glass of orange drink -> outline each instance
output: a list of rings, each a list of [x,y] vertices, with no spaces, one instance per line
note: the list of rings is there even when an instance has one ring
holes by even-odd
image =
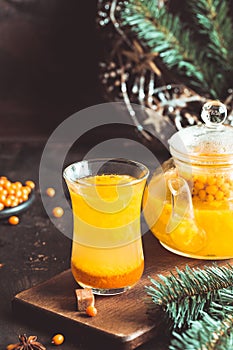
[[[101,295],[112,295],[122,293],[136,284],[141,277],[144,269],[144,260],[141,236],[141,205],[144,188],[149,174],[147,167],[140,163],[124,159],[95,159],[93,160],[85,160],[71,164],[64,171],[64,177],[68,187],[71,199],[73,214],[73,235],[71,259],[71,268],[73,276],[80,286],[92,288],[93,293]]]

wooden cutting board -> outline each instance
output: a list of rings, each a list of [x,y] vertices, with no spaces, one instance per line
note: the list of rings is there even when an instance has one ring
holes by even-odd
[[[30,319],[37,319],[41,324],[51,322],[62,330],[75,334],[77,339],[88,340],[95,342],[101,341],[101,344],[108,344],[111,349],[133,349],[154,337],[156,342],[156,337],[160,337],[161,333],[161,318],[158,313],[158,317],[152,320],[148,314],[148,306],[146,301],[150,300],[145,291],[145,286],[150,284],[149,276],[158,279],[157,274],[162,274],[167,275],[171,271],[175,272],[175,267],[184,268],[187,264],[191,267],[201,267],[212,264],[214,262],[186,258],[178,256],[169,252],[163,248],[152,234],[149,231],[143,238],[145,261],[145,271],[140,281],[135,287],[123,294],[116,296],[96,296],[96,306],[98,310],[98,315],[92,318],[76,311],[76,300],[74,290],[79,287],[74,281],[70,270],[65,271],[49,280],[20,293],[16,295],[13,301],[14,311],[22,315],[27,312],[30,316]],[[219,261],[217,265],[223,265],[228,263],[232,263],[233,259],[225,261]]]

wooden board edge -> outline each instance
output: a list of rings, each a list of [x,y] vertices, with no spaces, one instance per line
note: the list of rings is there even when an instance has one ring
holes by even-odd
[[[31,303],[24,301],[21,297],[25,291],[24,291],[17,294],[12,300],[12,310],[15,316],[22,322],[22,315],[23,313],[24,323],[28,325],[33,326],[44,331],[48,331],[47,325],[52,324],[54,329],[60,329],[65,333],[67,338],[72,342],[77,342],[77,337],[82,345],[89,346],[93,349],[93,342],[99,342],[104,346],[109,347],[113,350],[132,350],[156,337],[157,332],[155,327],[151,327],[147,332],[141,334],[137,337],[127,336],[114,336],[111,334],[103,333],[97,329],[92,329],[87,325],[79,323],[78,327],[75,321],[62,315],[58,319],[54,313],[46,309],[42,310]]]

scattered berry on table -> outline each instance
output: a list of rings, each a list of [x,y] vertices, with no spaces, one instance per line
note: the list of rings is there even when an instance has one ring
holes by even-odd
[[[16,216],[11,216],[10,218],[9,216],[8,222],[12,225],[17,225],[19,222],[19,218]]]
[[[61,334],[57,334],[53,336],[51,343],[55,345],[59,345],[63,344],[63,343],[65,339],[63,335]]]
[[[64,212],[64,210],[60,207],[55,207],[52,212],[54,217],[59,218],[63,216]]]
[[[51,187],[50,187],[46,189],[46,194],[50,197],[54,197],[55,195],[55,189]]]
[[[93,317],[97,315],[97,310],[95,306],[91,305],[89,306],[88,306],[86,310],[86,314],[91,317]]]

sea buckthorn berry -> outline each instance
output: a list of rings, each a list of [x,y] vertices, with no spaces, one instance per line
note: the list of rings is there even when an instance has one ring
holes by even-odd
[[[27,201],[28,199],[28,195],[26,194],[22,194],[21,197],[23,200],[23,201]]]
[[[11,199],[13,202],[16,198],[15,195],[10,194],[10,196],[9,194],[7,198]]]
[[[4,202],[4,204],[6,207],[10,207],[12,202],[12,200],[11,199],[7,197]]]
[[[12,189],[16,190],[17,188],[17,187],[16,183],[12,183],[11,186]]]
[[[216,180],[216,184],[219,188],[220,187],[224,184],[225,181],[223,177],[218,176]]]
[[[204,184],[207,182],[207,176],[205,175],[199,175],[198,177],[197,175],[197,180]]]
[[[230,187],[229,183],[226,183],[226,182],[221,186],[221,190],[224,192],[227,192],[228,194]]]
[[[8,222],[12,225],[17,225],[19,222],[19,218],[16,216],[11,216],[10,218],[9,216]]]
[[[35,187],[35,183],[33,181],[29,180],[28,180],[24,183],[32,189],[36,188]]]
[[[22,196],[22,191],[19,189],[17,189],[15,193],[15,196],[18,197],[18,198]]]
[[[24,186],[23,188],[22,186],[21,192],[24,194],[28,194],[29,193],[27,188]]]
[[[11,182],[8,180],[6,180],[3,185],[4,188],[8,190],[11,186]]]
[[[19,181],[12,183],[7,177],[1,176],[0,179],[0,203],[2,203],[1,208],[3,204],[5,208],[6,207],[15,207],[19,204],[23,202],[28,200],[28,196],[32,189],[34,183],[31,181],[29,181],[31,187],[27,186],[23,186],[21,182]]]
[[[53,336],[51,343],[55,345],[59,345],[63,344],[63,343],[65,339],[63,335],[61,334],[57,334]]]
[[[46,190],[46,194],[50,197],[54,197],[55,195],[55,189],[50,187],[51,188],[47,188]]]
[[[16,192],[15,191],[12,187],[12,185],[8,190],[8,194],[12,195]]]
[[[216,182],[216,177],[212,176],[210,176],[206,179],[208,180],[206,181],[208,185],[214,185]]]
[[[55,207],[52,212],[54,216],[54,217],[59,218],[63,216],[64,212],[64,210],[60,207]]]
[[[0,202],[0,211],[4,209],[4,204]]]
[[[201,199],[196,195],[195,195],[192,197],[193,201],[197,201]]]
[[[200,190],[204,188],[204,183],[203,183],[200,181],[196,181],[194,185],[194,187],[198,190]]]
[[[206,199],[206,195],[207,195],[205,190],[201,189],[198,194],[199,198],[203,201]]]
[[[206,197],[206,199],[209,203],[210,202],[214,201],[214,196],[212,194],[208,194]]]
[[[4,201],[6,200],[6,196],[5,193],[4,195],[2,191],[0,194],[0,202],[4,203]]]
[[[22,189],[23,193],[29,194],[30,192],[31,194],[32,188],[28,186],[24,186]]]
[[[97,315],[97,310],[95,306],[91,305],[89,306],[88,306],[86,310],[86,314],[91,317],[93,317]]]
[[[206,187],[206,191],[208,194],[212,194],[213,195],[218,191],[218,187],[215,185],[210,185]]]
[[[222,191],[218,190],[215,194],[216,201],[217,200],[222,200],[224,196],[224,193]]]
[[[194,196],[198,194],[198,190],[194,187],[192,191],[193,196]]]

